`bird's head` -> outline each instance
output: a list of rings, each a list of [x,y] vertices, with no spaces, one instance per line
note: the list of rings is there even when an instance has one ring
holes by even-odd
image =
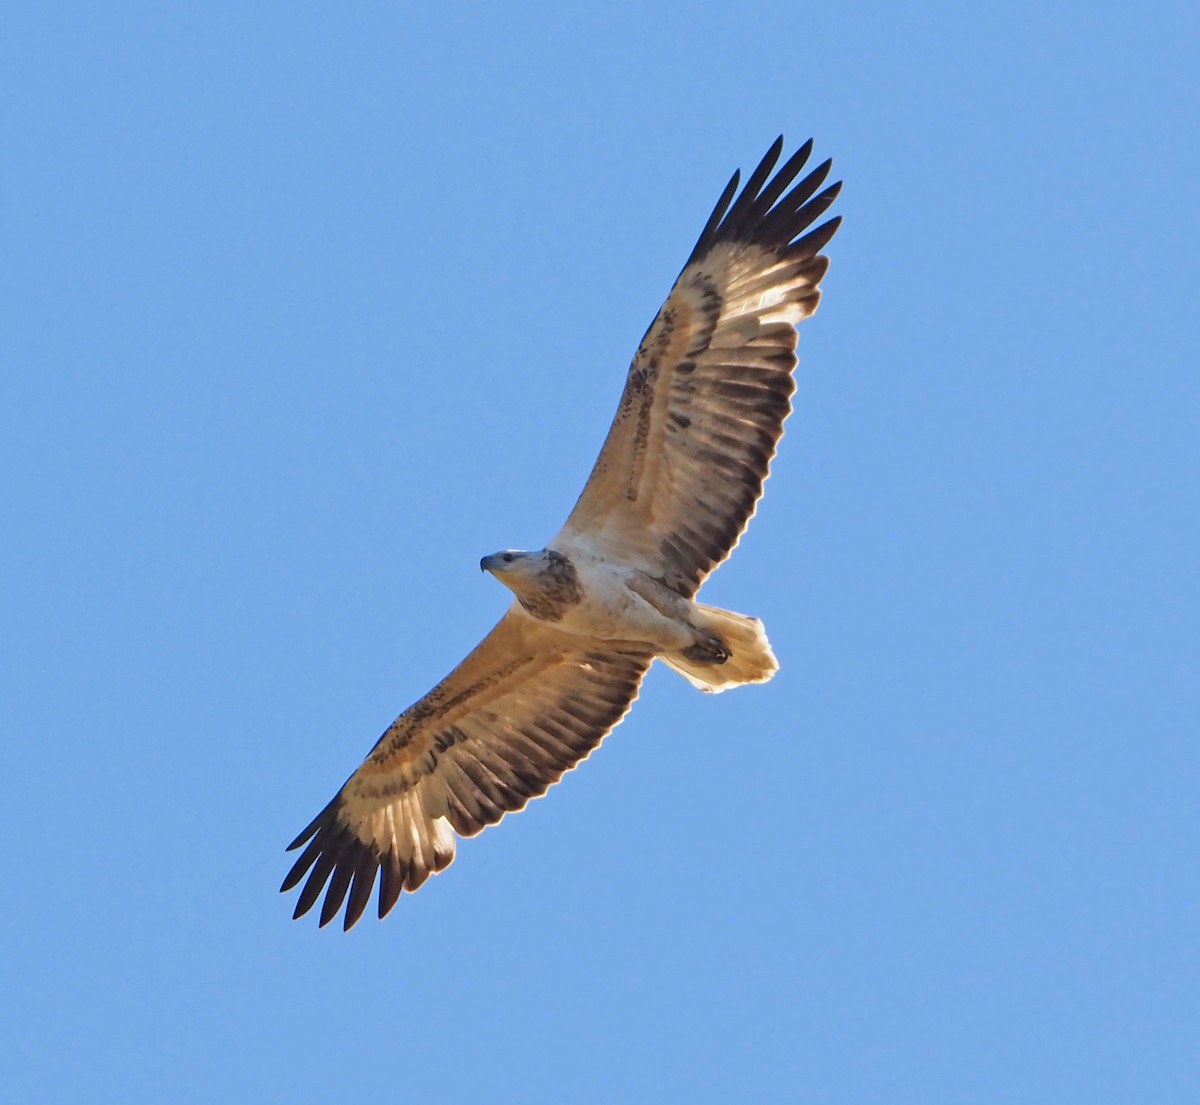
[[[504,550],[482,558],[480,564],[481,570],[490,572],[516,594],[524,607],[536,616],[556,621],[564,608],[580,600],[581,592],[573,563],[562,553],[553,549],[543,549],[535,552]]]
[[[480,562],[480,569],[491,573],[512,589],[522,581],[536,579],[544,570],[544,552],[531,552],[512,549],[508,549],[483,557]]]

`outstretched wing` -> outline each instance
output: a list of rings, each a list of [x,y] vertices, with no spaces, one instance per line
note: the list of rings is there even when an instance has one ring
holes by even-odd
[[[815,310],[828,258],[819,254],[841,222],[837,217],[804,234],[836,198],[841,183],[820,190],[832,164],[827,160],[793,186],[812,149],[810,140],[770,178],[783,146],[778,138],[734,201],[740,174],[735,173],[717,204],[693,252],[633,359],[613,424],[584,491],[552,547],[581,544],[646,570],[686,597],[693,595],[706,575],[729,554],[752,514],[790,406],[798,322]]]
[[[444,869],[455,856],[455,835],[470,836],[541,794],[593,750],[630,707],[652,656],[643,647],[575,638],[514,608],[446,679],[397,718],[331,802],[288,848],[307,845],[280,887],[286,892],[307,876],[293,916],[306,914],[328,883],[320,918],[322,927],[335,916],[349,893],[343,927],[348,929],[362,916],[379,873],[378,914],[385,917],[403,889],[416,890],[431,873]]]

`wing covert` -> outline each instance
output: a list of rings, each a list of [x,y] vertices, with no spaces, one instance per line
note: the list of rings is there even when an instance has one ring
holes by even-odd
[[[795,183],[813,148],[808,141],[772,176],[784,142],[778,139],[738,193],[736,172],[714,209],[688,261],[633,358],[615,418],[583,493],[552,544],[566,548],[579,542],[648,571],[685,596],[693,595],[706,575],[727,556],[752,516],[787,416],[795,383],[797,323],[816,309],[828,258],[819,253],[837,230],[839,217],[809,229],[835,199],[841,183],[823,188],[832,163],[825,161]]]
[[[289,851],[307,845],[280,887],[287,892],[306,878],[293,915],[299,918],[325,893],[319,923],[328,924],[346,901],[344,928],[349,929],[363,913],[379,875],[378,914],[385,917],[403,890],[412,891],[454,859],[456,835],[471,836],[540,795],[591,752],[628,710],[652,657],[643,647],[574,638],[513,608],[446,679],[396,719],[332,801],[289,846]]]

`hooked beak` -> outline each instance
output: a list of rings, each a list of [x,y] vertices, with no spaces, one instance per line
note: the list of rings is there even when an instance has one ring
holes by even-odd
[[[499,564],[499,558],[497,554],[492,554],[482,558],[480,562],[480,567],[481,571],[494,571]]]

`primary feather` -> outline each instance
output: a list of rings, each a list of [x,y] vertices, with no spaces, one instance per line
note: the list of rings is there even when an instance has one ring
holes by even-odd
[[[502,553],[483,561],[518,597],[495,628],[446,679],[396,719],[330,803],[289,846],[302,851],[282,884],[285,891],[302,884],[294,916],[309,911],[324,894],[319,923],[328,924],[343,907],[347,930],[362,916],[378,881],[378,915],[384,917],[403,890],[412,891],[454,859],[456,836],[470,836],[539,795],[590,753],[627,711],[652,660],[659,655],[699,687],[710,690],[770,678],[777,667],[760,622],[691,601],[706,575],[729,554],[753,512],[790,407],[798,322],[815,310],[828,260],[820,252],[839,226],[837,217],[812,228],[836,197],[840,184],[825,187],[829,160],[797,180],[812,151],[808,141],[773,174],[784,144],[778,139],[738,193],[738,173],[730,180],[674,286],[633,357],[612,426],[584,490],[562,529],[541,554]]]

